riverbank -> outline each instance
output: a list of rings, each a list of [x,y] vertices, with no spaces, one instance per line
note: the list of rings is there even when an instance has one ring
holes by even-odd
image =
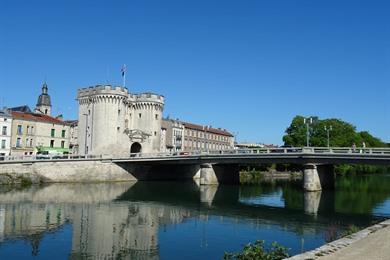
[[[244,170],[246,171],[240,171],[240,183],[243,184],[255,184],[263,182],[270,182],[280,180],[294,180],[301,179],[303,175],[302,172],[280,171],[273,170],[265,171],[260,171],[254,170],[248,171]]]
[[[390,238],[390,219],[369,227],[351,235],[347,236],[324,245],[314,250],[288,258],[290,260],[307,260],[311,259],[328,260],[363,260],[370,259],[374,260],[377,259],[379,260],[390,259],[390,248],[389,244]]]

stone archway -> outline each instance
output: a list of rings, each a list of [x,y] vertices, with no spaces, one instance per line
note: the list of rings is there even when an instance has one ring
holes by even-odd
[[[140,143],[136,142],[134,142],[131,146],[130,152],[131,154],[136,153],[141,153],[142,149],[142,147]]]

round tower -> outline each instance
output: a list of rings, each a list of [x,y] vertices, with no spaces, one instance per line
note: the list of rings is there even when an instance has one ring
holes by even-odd
[[[141,140],[131,140],[131,151],[136,153],[140,143],[143,154],[144,153],[150,153],[159,152],[160,150],[161,130],[162,114],[164,106],[164,96],[152,93],[142,93],[135,95],[130,95],[129,102],[129,111],[131,126],[134,133],[138,131],[138,135],[141,136]]]
[[[129,143],[125,131],[125,121],[126,107],[128,96],[128,89],[121,87],[114,87],[110,85],[99,85],[91,87],[80,89],[79,88],[77,98],[79,105],[79,117],[78,132],[79,154],[103,154],[114,155],[129,154]]]

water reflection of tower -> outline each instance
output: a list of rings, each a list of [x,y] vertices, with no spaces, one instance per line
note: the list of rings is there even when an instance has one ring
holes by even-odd
[[[148,207],[143,207],[137,204],[108,204],[104,205],[84,205],[78,209],[74,216],[74,226],[72,249],[72,256],[92,256],[100,259],[122,257],[132,257],[154,259],[158,259],[158,242],[157,238],[158,228],[157,215],[152,212],[152,208]]]
[[[86,258],[90,257],[100,259],[159,259],[158,236],[159,227],[162,225],[180,223],[186,218],[190,216],[189,211],[178,208],[152,204],[138,203],[111,203],[109,204],[88,204],[78,207],[73,217],[73,230],[72,253],[71,258]]]

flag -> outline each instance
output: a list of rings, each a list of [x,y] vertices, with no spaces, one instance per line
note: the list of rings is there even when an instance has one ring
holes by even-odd
[[[127,69],[125,64],[124,64],[121,69],[122,78],[123,76],[124,78]]]

